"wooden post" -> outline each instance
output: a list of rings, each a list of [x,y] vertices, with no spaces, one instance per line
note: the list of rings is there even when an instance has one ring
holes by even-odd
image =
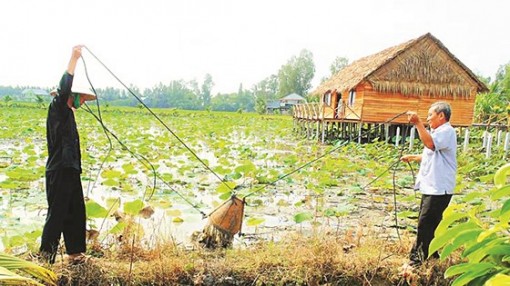
[[[468,127],[467,129],[466,127],[464,136],[463,151],[466,152],[467,152],[469,143],[469,132],[470,134]]]
[[[486,158],[490,158],[491,154],[492,141],[493,137],[491,133],[488,133],[486,149]]]
[[[348,139],[347,139],[349,142],[352,141],[352,133],[351,135],[352,129],[351,124],[353,123],[346,123],[346,130],[347,134],[346,135]]]
[[[347,123],[348,127],[348,137],[349,139],[347,140],[352,141],[352,123]]]
[[[371,124],[369,122],[367,125],[367,143],[370,143]]]
[[[358,144],[361,144],[362,126],[362,124],[360,121],[359,125],[358,136]]]
[[[307,120],[306,130],[307,134],[307,138],[309,141],[310,137],[310,127],[311,121],[309,120]]]
[[[389,124],[385,123],[384,125],[385,129],[385,142],[389,142]]]
[[[325,139],[325,128],[326,122],[323,122],[322,127],[322,136],[321,141],[324,145]]]
[[[395,146],[397,147],[399,146],[400,134],[400,127],[397,127],[396,132],[396,139]]]
[[[318,142],[319,140],[319,131],[321,127],[321,121],[322,120],[317,119],[317,131],[315,133],[315,138]],[[322,123],[323,125],[324,123],[324,122]]]

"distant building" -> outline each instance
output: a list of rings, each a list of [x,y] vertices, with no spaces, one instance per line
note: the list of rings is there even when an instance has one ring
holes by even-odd
[[[267,103],[266,109],[268,113],[274,113],[275,110],[279,110],[281,114],[282,113],[288,113],[289,111],[294,105],[303,103],[307,102],[305,98],[295,93],[292,93],[276,101],[272,101]]]

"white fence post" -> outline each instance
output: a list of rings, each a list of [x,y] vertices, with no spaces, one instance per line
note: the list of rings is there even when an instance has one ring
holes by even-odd
[[[493,137],[491,133],[488,133],[486,149],[486,158],[490,158],[491,154],[492,141]]]
[[[485,148],[487,144],[487,140],[488,132],[486,131],[484,131],[482,137],[482,148]]]
[[[468,128],[466,128],[465,131],[464,140],[463,151],[466,152],[467,152],[469,143],[469,134],[470,132]]]
[[[510,132],[507,132],[505,137],[504,148],[505,153],[509,150]]]
[[[497,135],[497,146],[500,146],[501,141],[502,137],[502,130],[498,130]]]
[[[397,147],[399,146],[400,132],[400,127],[397,127],[396,132],[396,139],[395,146]]]
[[[409,150],[412,150],[413,148],[414,143],[415,133],[416,130],[414,125],[411,127],[410,136]]]

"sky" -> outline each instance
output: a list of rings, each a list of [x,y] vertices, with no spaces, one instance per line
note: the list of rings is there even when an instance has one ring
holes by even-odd
[[[118,81],[108,73],[94,55],[126,85],[134,85],[141,89],[150,88],[160,83],[167,84],[174,80],[196,81],[202,83],[206,74],[211,74],[214,83],[213,94],[237,92],[241,84],[246,90],[279,70],[292,56],[298,56],[301,50],[306,49],[312,52],[316,70],[312,84],[315,88],[323,77],[330,77],[330,66],[336,57],[347,57],[350,62],[423,35],[429,32],[438,39],[462,62],[476,74],[493,78],[500,66],[510,62],[510,0],[350,0],[260,0],[254,1],[232,0],[18,0],[0,2],[0,86],[24,86],[55,87],[66,68],[74,45],[85,44],[83,58],[93,87],[121,87]],[[81,60],[76,70],[74,87],[88,88],[84,65]]]

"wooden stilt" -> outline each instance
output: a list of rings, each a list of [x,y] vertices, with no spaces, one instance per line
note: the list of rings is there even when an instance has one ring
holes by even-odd
[[[322,127],[322,134],[321,141],[324,145],[325,141],[325,129],[326,129],[325,127],[327,123],[325,122],[323,122]]]
[[[358,133],[358,144],[361,144],[362,128],[362,123],[360,122],[361,123],[357,124],[359,126]]]
[[[389,136],[389,124],[385,123],[387,124],[384,124],[385,130],[385,142],[387,142],[388,143],[390,139]]]

